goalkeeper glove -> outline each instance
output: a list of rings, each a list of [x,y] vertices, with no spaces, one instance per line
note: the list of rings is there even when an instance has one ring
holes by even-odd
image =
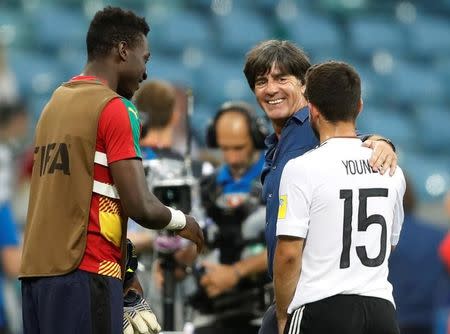
[[[124,308],[123,331],[124,334],[155,334],[160,332],[161,328],[153,312],[147,302],[138,294],[131,289],[124,298]]]

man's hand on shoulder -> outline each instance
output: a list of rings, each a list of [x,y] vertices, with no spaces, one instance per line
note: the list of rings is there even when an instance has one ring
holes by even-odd
[[[375,171],[379,171],[383,175],[388,169],[391,177],[395,172],[397,165],[397,155],[394,150],[392,143],[384,138],[375,136],[371,137],[363,142],[363,146],[370,148],[373,150],[369,163]]]

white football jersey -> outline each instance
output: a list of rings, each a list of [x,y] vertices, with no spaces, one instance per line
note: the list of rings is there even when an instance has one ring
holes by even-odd
[[[402,171],[398,166],[394,176],[382,175],[372,170],[368,162],[372,153],[371,149],[363,147],[360,138],[339,138],[328,139],[317,148],[288,162],[283,171],[279,191],[280,204],[277,225],[277,234],[305,238],[300,278],[292,301],[288,309],[288,313],[305,304],[326,298],[338,294],[352,294],[377,297],[389,300],[395,306],[392,294],[392,286],[388,281],[388,260],[392,247],[397,244],[403,221],[403,197],[405,190],[405,180]]]

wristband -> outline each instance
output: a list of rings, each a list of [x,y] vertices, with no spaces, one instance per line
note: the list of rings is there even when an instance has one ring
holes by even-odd
[[[389,144],[392,148],[394,152],[395,153],[396,153],[396,149],[395,146],[389,139],[385,138],[379,138],[375,140],[378,141],[383,141]]]
[[[166,230],[179,230],[183,229],[186,225],[186,218],[183,212],[179,210],[176,210],[170,207],[166,206],[170,211],[171,213],[171,219],[169,223],[163,228]]]

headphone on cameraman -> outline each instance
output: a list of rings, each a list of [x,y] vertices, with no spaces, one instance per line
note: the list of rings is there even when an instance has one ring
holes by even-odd
[[[218,148],[216,129],[218,119],[225,113],[231,111],[236,111],[244,115],[247,121],[249,132],[255,148],[260,150],[266,148],[264,141],[269,134],[269,130],[266,126],[265,121],[260,117],[258,117],[255,111],[250,104],[242,101],[227,101],[220,107],[212,121],[208,124],[206,131],[206,145],[211,148]]]

